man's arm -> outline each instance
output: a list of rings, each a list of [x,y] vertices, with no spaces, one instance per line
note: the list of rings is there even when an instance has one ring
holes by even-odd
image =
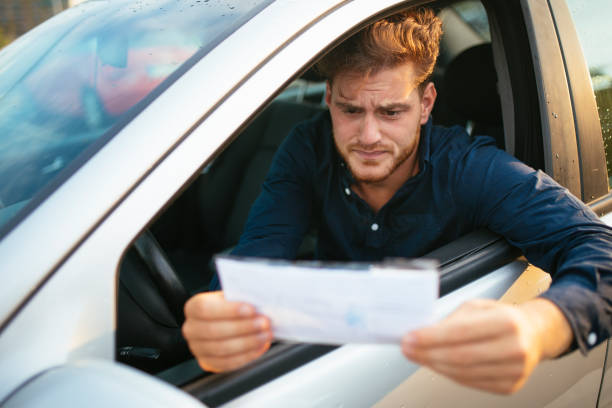
[[[587,207],[547,176],[528,167],[506,154],[484,144],[457,159],[454,195],[462,207],[473,209],[464,215],[473,218],[473,225],[486,227],[504,236],[513,245],[519,247],[532,263],[551,273],[553,281],[550,289],[539,297],[515,307],[494,301],[469,301],[439,324],[408,334],[402,344],[406,356],[463,384],[493,392],[510,393],[520,389],[539,361],[556,357],[574,347],[579,347],[583,353],[609,337],[611,325],[612,276],[612,232]]]
[[[521,388],[535,367],[541,360],[556,357],[568,349],[573,337],[571,329],[565,317],[555,304],[546,299],[537,298],[517,306],[504,304],[493,300],[476,300],[465,303],[447,318],[435,325],[411,332],[404,337],[402,343],[402,350],[406,357],[420,364],[428,367],[464,385],[492,392],[508,394],[514,392]]]
[[[571,348],[579,348],[584,354],[610,336],[612,329],[612,228],[605,224],[583,203],[543,172],[535,171],[504,152],[475,142],[478,147],[464,157],[463,173],[458,174],[464,202],[472,200],[474,225],[484,226],[506,238],[510,244],[519,248],[531,263],[549,273],[553,279],[550,288],[539,296],[555,303],[568,321],[574,336]]]

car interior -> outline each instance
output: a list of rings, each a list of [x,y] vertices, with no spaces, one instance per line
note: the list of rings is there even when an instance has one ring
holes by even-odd
[[[252,203],[256,199],[276,149],[295,124],[326,110],[324,102],[325,83],[311,67],[273,99],[251,122],[235,135],[231,144],[201,171],[173,202],[168,205],[125,253],[119,270],[116,345],[117,360],[150,373],[160,373],[192,358],[180,330],[184,318],[182,308],[189,296],[207,289],[214,272],[212,260],[215,254],[229,252],[237,243]],[[438,10],[443,20],[445,34],[442,40],[439,62],[431,78],[439,92],[433,115],[434,124],[464,127],[470,135],[490,135],[501,149],[506,147],[497,78],[487,21],[487,13],[479,1],[446,2]],[[316,231],[304,239],[299,258],[312,258],[316,241]]]

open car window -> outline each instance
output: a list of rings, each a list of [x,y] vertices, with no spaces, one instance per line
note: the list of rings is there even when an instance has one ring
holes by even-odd
[[[238,241],[251,205],[259,193],[264,178],[277,148],[294,125],[325,111],[325,83],[312,68],[301,77],[294,80],[236,137],[232,144],[202,170],[195,180],[136,242],[126,254],[120,268],[117,343],[117,359],[154,373],[163,371],[189,358],[189,353],[180,335],[181,315],[168,305],[150,270],[157,267],[146,259],[154,251],[159,251],[182,285],[186,296],[207,290],[213,273],[212,258],[215,254],[229,251]],[[452,5],[440,11],[447,32],[454,33],[442,39],[441,53],[447,59],[441,58],[432,79],[439,90],[440,98],[434,112],[434,123],[464,126],[470,134],[498,134],[500,147],[503,147],[503,128],[498,100],[474,102],[472,111],[462,108],[463,90],[473,86],[462,76],[476,65],[483,66],[490,81],[489,87],[495,88],[495,74],[485,8],[477,1],[463,1]],[[304,259],[312,259],[316,232],[306,237],[299,256]],[[469,78],[482,84],[482,71]],[[144,331],[138,323],[144,319],[150,322]],[[487,117],[492,105],[497,108],[492,117]],[[450,81],[461,81],[464,88],[457,89],[457,84]],[[156,345],[151,339],[158,339],[161,343]],[[486,108],[489,112],[477,111]]]
[[[208,289],[213,273],[212,258],[215,254],[229,251],[238,241],[251,205],[259,193],[264,178],[277,148],[295,124],[324,112],[325,83],[312,68],[294,80],[267,105],[235,138],[233,142],[196,176],[191,184],[157,219],[126,253],[120,267],[117,326],[117,359],[179,385],[199,377],[205,376],[206,385],[195,387],[202,393],[202,388],[211,390],[200,395],[204,401],[220,401],[228,397],[216,395],[216,383],[229,381],[226,375],[206,376],[192,358],[180,332],[182,319],[177,300],[168,295],[167,281],[177,281],[183,298]],[[464,127],[470,135],[486,134],[495,137],[499,147],[504,148],[504,132],[499,97],[496,90],[497,80],[486,11],[479,1],[464,1],[455,3],[439,11],[443,19],[446,35],[442,40],[440,59],[432,78],[439,92],[439,98],[433,113],[434,123],[450,126],[455,125]],[[474,263],[475,269],[467,278],[461,276],[457,262],[467,247],[492,250],[506,262],[516,257],[516,252],[496,237],[483,233],[478,233],[462,247],[452,246],[433,255],[441,260],[446,272],[443,291],[450,292],[491,267],[484,256]],[[262,364],[282,366],[289,370],[332,349],[328,347],[299,347],[276,345]],[[305,238],[298,255],[303,259],[313,259],[317,231],[311,231]],[[257,382],[266,381],[270,375],[259,372]],[[474,94],[475,83],[487,92]],[[152,257],[162,258],[161,264],[150,261]],[[241,379],[230,376],[241,387]]]

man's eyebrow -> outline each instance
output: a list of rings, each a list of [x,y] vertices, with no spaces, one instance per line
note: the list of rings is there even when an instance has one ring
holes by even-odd
[[[401,103],[397,102],[399,103],[392,103],[384,105],[380,105],[377,109],[384,110],[406,110],[411,108],[411,104]]]
[[[339,107],[341,108],[360,109],[362,109],[358,106],[354,105],[350,103],[345,102],[335,101],[334,104]]]

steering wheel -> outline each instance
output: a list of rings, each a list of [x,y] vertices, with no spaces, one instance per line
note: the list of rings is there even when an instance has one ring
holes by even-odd
[[[134,244],[135,249],[147,266],[152,280],[157,284],[162,296],[179,324],[184,323],[184,317],[183,308],[190,295],[183,285],[176,272],[170,263],[162,248],[149,230],[145,230],[137,239]]]

